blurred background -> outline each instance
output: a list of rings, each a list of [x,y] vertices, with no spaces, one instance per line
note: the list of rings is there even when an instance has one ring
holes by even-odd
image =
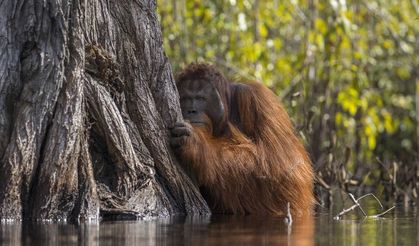
[[[316,190],[320,203],[327,203],[333,191],[351,192],[360,195],[370,191],[388,200],[416,201],[419,186],[418,141],[418,125],[419,83],[419,2],[415,0],[374,0],[362,1],[332,0],[328,1],[312,0],[305,1],[293,0],[288,1],[272,0],[228,0],[222,1],[186,0],[158,0],[158,8],[164,39],[165,50],[175,71],[192,62],[203,61],[215,64],[226,76],[236,80],[259,80],[275,92],[286,107],[311,156],[317,177]]]

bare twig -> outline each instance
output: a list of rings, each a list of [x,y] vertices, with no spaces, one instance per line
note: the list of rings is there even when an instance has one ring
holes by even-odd
[[[384,215],[395,208],[395,206],[392,207],[385,211],[379,214],[368,216],[368,218],[377,218],[383,215]]]
[[[358,207],[359,205],[360,204],[355,204],[349,208],[345,209],[342,210],[339,214],[334,217],[334,219],[338,219],[342,216]]]
[[[373,194],[371,193],[367,193],[369,194],[366,194],[362,196],[357,199],[358,201],[368,196],[373,196],[374,198],[379,204],[382,210],[384,208],[382,204],[378,198]]]
[[[285,222],[289,225],[291,225],[293,221],[292,216],[290,210],[290,204],[288,201],[287,206],[287,216],[285,218]]]
[[[367,217],[367,215],[360,205],[358,201],[361,199],[358,199],[358,200],[350,193],[348,193],[351,199],[354,203],[356,205],[357,205],[365,217],[366,215]]]
[[[356,208],[359,208],[362,212],[364,216],[364,218],[377,218],[387,213],[395,208],[395,206],[394,206],[387,210],[379,214],[373,215],[367,215],[365,211],[364,211],[362,207],[359,203],[360,200],[368,196],[373,196],[376,201],[380,204],[381,208],[382,209],[383,209],[383,205],[375,195],[371,193],[366,194],[362,196],[357,199],[350,193],[348,193],[350,197],[354,204],[350,207],[346,209],[343,209],[339,214],[334,217],[334,219],[338,220],[342,216],[348,213]]]
[[[330,190],[331,189],[330,185],[329,185],[325,182],[323,178],[318,175],[315,176],[317,177],[315,177],[317,181],[321,186],[327,190]]]
[[[288,201],[287,206],[287,216],[285,218],[285,222],[287,225],[287,237],[288,245],[291,245],[292,226],[292,223],[293,221],[290,209],[290,204]]]

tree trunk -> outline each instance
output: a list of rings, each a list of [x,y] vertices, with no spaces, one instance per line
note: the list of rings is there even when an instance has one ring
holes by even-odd
[[[181,118],[178,96],[170,66],[163,51],[160,27],[155,14],[156,4],[153,0],[116,1],[90,0],[59,1],[55,0],[7,0],[0,3],[0,218],[5,219],[96,219],[100,216],[121,216],[138,217],[171,215],[176,213],[205,214],[210,212],[198,190],[177,163],[168,144],[168,127]]]

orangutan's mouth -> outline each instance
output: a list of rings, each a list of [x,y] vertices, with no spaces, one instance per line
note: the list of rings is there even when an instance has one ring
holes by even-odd
[[[193,121],[191,121],[190,124],[195,125],[202,126],[206,126],[207,124],[203,122]]]

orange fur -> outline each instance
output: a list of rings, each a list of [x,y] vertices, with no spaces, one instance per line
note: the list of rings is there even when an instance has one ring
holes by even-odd
[[[256,83],[240,84],[228,82],[223,76],[210,65],[202,64],[193,64],[179,74],[177,81],[200,78],[212,83],[220,93],[224,105],[228,108],[222,128],[217,135],[211,130],[193,126],[193,132],[180,152],[180,157],[187,166],[191,167],[199,185],[205,188],[209,195],[207,199],[214,212],[246,214],[244,213],[284,215],[286,211],[287,203],[291,204],[291,212],[295,215],[306,214],[311,212],[314,203],[313,190],[313,172],[309,158],[303,146],[296,135],[288,115],[273,93],[263,85]]]

